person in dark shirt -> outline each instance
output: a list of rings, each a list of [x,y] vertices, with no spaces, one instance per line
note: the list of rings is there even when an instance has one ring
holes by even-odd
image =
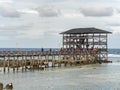
[[[44,49],[42,47],[41,50],[42,54],[44,51]]]
[[[51,55],[52,53],[52,49],[50,47],[49,52]]]

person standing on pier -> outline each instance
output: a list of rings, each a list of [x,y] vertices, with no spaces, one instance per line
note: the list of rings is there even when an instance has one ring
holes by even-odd
[[[52,49],[50,47],[49,52],[51,55],[52,53]]]
[[[41,50],[42,54],[44,51],[44,49],[42,47]]]
[[[60,54],[62,54],[63,53],[63,49],[61,47],[60,49]]]

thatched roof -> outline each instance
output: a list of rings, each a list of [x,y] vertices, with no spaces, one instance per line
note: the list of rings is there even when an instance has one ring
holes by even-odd
[[[59,34],[83,34],[96,33],[96,34],[99,33],[97,34],[102,33],[112,33],[104,30],[103,30],[95,28],[73,28],[75,29],[71,29],[61,33]]]

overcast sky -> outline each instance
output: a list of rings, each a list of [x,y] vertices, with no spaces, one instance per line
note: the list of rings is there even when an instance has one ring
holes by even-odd
[[[120,48],[120,0],[0,0],[0,48],[39,48],[44,47],[48,48],[52,47],[61,47],[62,45],[61,41],[62,39],[61,35],[59,33],[67,30],[73,28],[80,28],[93,27],[106,30],[113,32],[109,37],[108,40],[109,48]]]

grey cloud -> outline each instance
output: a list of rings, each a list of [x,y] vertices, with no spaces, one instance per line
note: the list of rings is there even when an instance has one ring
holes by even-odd
[[[120,13],[120,9],[116,9],[118,13]]]
[[[16,31],[12,31],[8,32],[4,31],[0,31],[0,36],[12,36],[16,35]]]
[[[20,17],[20,13],[15,9],[10,7],[0,7],[0,15],[4,17],[10,17],[15,18]]]
[[[17,38],[28,35],[25,33],[21,33],[25,31],[26,32],[30,32],[28,31],[32,28],[33,24],[31,23],[32,24],[28,24],[14,25],[0,25],[0,39],[2,35],[2,38],[4,35],[4,38],[10,38],[8,39],[12,38],[16,38],[19,37]]]
[[[98,17],[108,16],[112,16],[113,14],[113,9],[110,7],[103,8],[97,7],[83,7],[85,8],[80,8],[81,13],[85,16]]]
[[[36,10],[40,13],[38,14],[42,17],[56,17],[60,15],[61,14],[60,10],[54,7],[50,6],[44,6],[40,7],[36,8]]]
[[[120,26],[120,23],[109,23],[106,25],[115,26]]]
[[[0,30],[11,30],[9,31],[14,30],[27,30],[33,26],[33,24],[29,24],[25,25],[24,24],[22,25],[0,25]]]

